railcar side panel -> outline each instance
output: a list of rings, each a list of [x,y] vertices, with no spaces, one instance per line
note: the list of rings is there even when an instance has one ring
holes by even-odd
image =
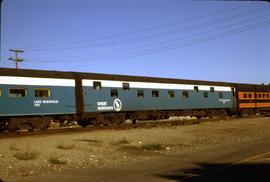
[[[239,84],[237,85],[238,97],[237,99],[238,103],[238,109],[240,113],[241,114],[245,113],[250,114],[252,114],[256,112],[260,112],[268,110],[270,110],[270,87],[267,85],[255,85],[243,84]]]
[[[162,83],[158,84],[146,84],[136,88],[130,87],[125,90],[119,82],[101,81],[105,85],[98,89],[94,88],[93,84],[91,84],[92,80],[88,80],[87,84],[83,84],[84,100],[84,108],[85,112],[98,112],[121,111],[130,111],[153,110],[174,110],[197,109],[231,109],[234,104],[233,94],[230,87],[216,87],[216,91],[210,91],[210,86],[198,86],[199,90],[188,90],[194,87],[193,85],[172,85],[167,84],[162,86]],[[144,92],[140,96],[139,92]],[[129,86],[133,86],[131,82]]]
[[[20,77],[12,77],[12,79],[8,78],[12,81],[6,81],[7,77],[0,77],[0,87],[1,91],[0,102],[0,117],[15,116],[45,115],[71,114],[76,113],[75,90],[75,86],[68,85],[62,86],[56,86],[60,83],[52,83],[56,80],[50,79],[34,78],[35,83],[31,83],[32,78]],[[65,81],[65,79],[61,80],[56,81]]]

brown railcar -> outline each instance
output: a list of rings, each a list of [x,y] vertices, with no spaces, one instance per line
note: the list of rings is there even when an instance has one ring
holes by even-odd
[[[237,93],[237,104],[238,102],[237,108],[239,113],[242,114],[262,113],[269,112],[270,110],[270,86],[268,85],[263,85],[245,84],[238,84],[236,85]]]

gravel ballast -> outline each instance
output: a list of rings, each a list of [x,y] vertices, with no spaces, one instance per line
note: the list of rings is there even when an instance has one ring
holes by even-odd
[[[63,172],[74,169],[88,169],[108,167],[113,168],[147,161],[165,155],[177,155],[181,153],[192,151],[199,151],[209,149],[214,149],[220,146],[236,144],[258,139],[259,138],[270,136],[270,118],[264,117],[258,117],[254,118],[250,118],[221,120],[212,122],[208,121],[196,125],[192,125],[168,127],[159,127],[148,129],[110,130],[103,130],[69,134],[31,136],[6,139],[0,139],[1,146],[0,149],[0,179],[11,182],[13,178],[20,176],[24,176],[46,174],[53,172]]]

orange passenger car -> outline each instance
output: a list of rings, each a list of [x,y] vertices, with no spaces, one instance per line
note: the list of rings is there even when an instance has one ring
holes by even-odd
[[[249,85],[241,84],[236,86],[237,88],[238,111],[242,112],[240,113],[255,112],[259,112],[267,110],[270,110],[270,86],[268,85]]]

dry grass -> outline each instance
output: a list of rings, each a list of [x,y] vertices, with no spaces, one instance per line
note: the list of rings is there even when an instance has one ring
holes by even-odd
[[[145,150],[163,150],[166,148],[160,144],[145,144],[141,147]]]
[[[70,150],[75,148],[76,146],[74,144],[66,143],[61,143],[56,146],[58,149],[66,150]]]
[[[118,141],[114,143],[117,145],[123,145],[128,144],[131,142],[125,137],[122,138]]]
[[[9,147],[10,150],[13,151],[19,151],[20,149],[15,143],[11,143]]]
[[[69,134],[49,135],[45,135],[41,137],[22,137],[6,139],[1,139],[0,156],[0,177],[6,181],[13,181],[8,179],[21,175],[27,171],[32,171],[36,174],[49,172],[55,170],[54,172],[58,172],[58,170],[77,168],[105,167],[117,168],[118,167],[148,160],[159,155],[172,155],[180,153],[185,153],[203,150],[208,148],[212,150],[213,148],[226,145],[238,144],[242,142],[253,140],[269,136],[270,132],[269,118],[263,118],[261,119],[250,119],[235,121],[217,122],[209,123],[205,122],[200,125],[191,125],[182,127],[166,128],[141,129],[119,130],[110,130],[87,132]],[[31,160],[37,157],[32,154],[25,153],[20,158],[29,159],[31,161],[22,161],[15,158],[13,154],[22,152],[25,146],[29,146],[29,144],[37,149],[41,152],[35,160]],[[68,148],[72,150],[64,150],[56,148],[57,144],[61,144],[60,148]],[[227,128],[239,128],[233,132]],[[115,142],[119,142],[121,145],[114,146]],[[238,131],[245,130],[240,134]],[[61,145],[64,143],[68,143],[68,145]],[[205,131],[209,132],[205,136]],[[25,171],[20,170],[25,168]],[[127,156],[127,158],[122,157]]]
[[[92,140],[90,139],[85,141],[89,142],[88,143],[88,145],[93,146],[101,146],[102,145],[102,141],[98,140]]]
[[[39,157],[40,152],[38,150],[31,148],[24,148],[26,149],[22,149],[22,150],[17,152],[13,155],[16,159],[21,160],[32,160],[37,159],[38,155]]]
[[[55,165],[66,164],[67,162],[67,160],[62,158],[61,156],[55,153],[53,153],[53,154],[49,156],[48,162]]]

